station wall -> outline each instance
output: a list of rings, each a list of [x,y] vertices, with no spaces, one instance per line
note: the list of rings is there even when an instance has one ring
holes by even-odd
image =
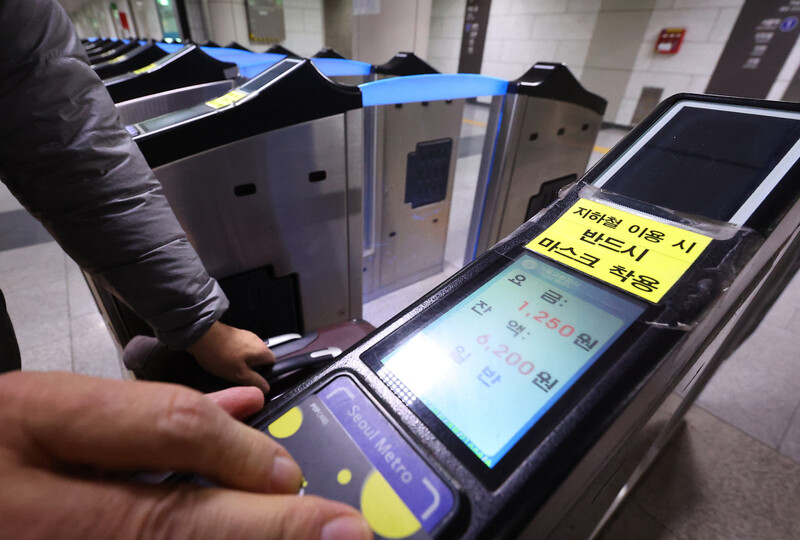
[[[587,88],[605,97],[610,102],[604,120],[625,125],[633,124],[635,110],[645,87],[662,88],[662,98],[681,92],[703,92],[718,62],[745,0],[492,0],[481,74],[515,79],[538,60],[564,62]],[[433,0],[430,37],[429,60],[439,70],[452,72],[457,71],[466,0]],[[771,99],[780,99],[800,65],[800,41],[799,39],[767,97]],[[661,28],[687,28],[681,51],[674,55],[655,54],[654,47]]]
[[[636,122],[637,107],[643,99],[643,90],[655,91],[662,99],[679,92],[703,92],[721,56],[745,0],[491,0],[481,73],[511,80],[517,78],[538,61],[564,62],[586,87],[609,100],[605,121],[626,125]],[[466,0],[411,0],[402,2],[382,0],[284,0],[286,39],[282,44],[300,55],[309,56],[325,46],[335,46],[348,57],[377,64],[384,62],[400,50],[413,50],[442,72],[456,72],[458,68]],[[196,41],[209,39],[223,45],[234,40],[259,52],[269,46],[249,42],[244,0],[185,0],[190,28]],[[111,16],[108,0],[94,0],[72,15],[81,36],[104,35],[119,37],[119,28]],[[137,35],[162,39],[155,0],[116,0],[119,8],[133,14]],[[800,43],[799,39],[767,97],[779,100],[800,66]],[[686,28],[686,34],[679,53],[672,55],[655,54],[654,47],[661,28]]]
[[[140,37],[158,39],[162,39],[163,36],[154,2],[146,0],[130,0],[137,32]]]
[[[564,62],[578,78],[583,69],[598,14],[599,1],[585,0],[492,0],[481,74],[516,80],[537,61]],[[431,21],[430,62],[441,71],[452,72],[457,70],[459,57],[466,0],[434,0]]]
[[[367,62],[378,65],[390,60],[399,51],[412,51],[422,58],[429,57],[429,35],[432,0],[410,0],[396,1],[384,0],[380,2],[361,2],[361,5],[355,4],[352,35],[353,51],[353,59]]]
[[[608,121],[626,125],[630,124],[644,87],[663,88],[662,98],[681,92],[704,92],[733,28],[744,0],[659,0],[613,1],[604,0],[599,16],[582,82],[610,100],[606,117]],[[665,28],[686,28],[685,37],[678,53],[669,55],[655,53],[654,49],[660,31]],[[640,33],[640,40],[632,39],[634,33]]]
[[[244,0],[206,0],[211,28],[206,29],[202,0],[185,0],[189,27],[195,41],[202,42],[209,39],[222,45],[235,41],[255,51],[264,51],[270,45],[250,42]],[[323,0],[284,0],[283,6],[287,39],[281,44],[302,56],[311,56],[324,46],[323,27]],[[108,0],[95,0],[74,13],[70,14],[81,37],[100,35],[117,38],[122,37],[114,26],[110,13]],[[137,33],[142,38],[164,39],[154,0],[131,0],[129,9],[125,10],[127,0],[116,0],[119,9],[133,15]],[[90,23],[92,19],[100,21],[99,31]]]
[[[324,46],[323,27],[323,0],[284,0],[283,4],[286,38],[281,44],[301,56],[311,56]],[[235,41],[257,52],[266,50],[270,45],[251,42],[249,38],[245,2],[238,0],[208,0],[211,20],[210,39],[222,45]]]

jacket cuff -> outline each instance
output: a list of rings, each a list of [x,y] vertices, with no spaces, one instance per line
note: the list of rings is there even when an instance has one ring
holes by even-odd
[[[212,289],[205,299],[192,307],[191,311],[199,313],[194,322],[190,326],[164,331],[155,330],[156,336],[159,340],[173,350],[184,350],[198,341],[216,321],[218,321],[229,307],[229,302],[218,283],[212,279]]]

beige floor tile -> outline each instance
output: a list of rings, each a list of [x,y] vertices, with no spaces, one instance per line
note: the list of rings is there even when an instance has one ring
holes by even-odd
[[[477,181],[477,170],[480,164],[480,155],[459,158],[455,176],[448,230],[447,240],[444,257],[447,262],[459,268],[463,266],[474,200]]]
[[[69,337],[45,342],[40,346],[34,347],[29,349],[21,350],[22,358],[22,369],[25,371],[62,371],[71,372],[73,368],[72,363],[72,356],[71,341]]]
[[[793,415],[792,419],[779,447],[779,451],[784,455],[791,458],[800,464],[800,404],[799,404]]]
[[[800,329],[788,329],[762,324],[720,367],[698,399],[698,405],[763,442],[774,448],[778,448],[800,400],[800,369],[798,365],[798,351],[800,347]]]
[[[66,280],[62,280],[22,290],[3,290],[7,301],[8,311],[22,352],[44,346],[53,341],[69,338],[70,333],[67,303]]]
[[[676,536],[651,516],[640,508],[638,504],[629,501],[612,519],[597,540],[630,540],[634,539],[661,540],[677,540]]]
[[[102,318],[99,314],[88,315],[71,320],[72,332],[72,346],[74,373],[113,379],[122,379],[123,375],[120,351],[113,340]]]
[[[689,411],[685,428],[680,430],[632,494],[630,500],[679,538],[800,539],[800,465],[699,408],[695,407]]]
[[[80,269],[76,263],[67,258],[67,280],[69,311],[70,317],[73,318],[99,313],[97,306],[84,277]]]
[[[10,269],[41,266],[46,265],[55,265],[56,261],[63,257],[63,250],[54,242],[50,242],[26,247],[0,251],[0,272],[4,273]]]
[[[458,270],[452,265],[446,263],[444,271],[440,273],[398,290],[384,295],[369,302],[364,305],[362,318],[377,327],[383,324],[423,295],[437,286]]]
[[[33,288],[38,288],[44,285],[56,282],[63,282],[66,277],[66,268],[64,264],[63,257],[56,256],[52,262],[49,261],[26,266],[20,266],[3,270],[0,273],[0,289],[7,291],[21,291]]]
[[[19,210],[24,208],[22,206],[3,183],[0,183],[0,212],[5,212]]]

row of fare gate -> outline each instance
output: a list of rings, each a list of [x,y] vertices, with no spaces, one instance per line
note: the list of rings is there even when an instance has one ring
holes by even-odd
[[[465,114],[477,113],[484,121],[471,121],[470,146],[479,146],[480,164],[477,173],[457,171],[476,185],[462,263],[466,263],[494,245],[555,199],[559,190],[579,178],[586,169],[607,102],[583,88],[564,64],[538,63],[514,82],[473,74],[442,74],[411,53],[400,53],[380,67],[346,59],[327,49],[306,60],[284,49],[258,54],[235,48],[149,42],[85,41],[90,60],[118,107],[121,118],[163,186],[166,197],[210,274],[217,279],[232,303],[223,320],[266,337],[284,333],[304,333],[362,317],[362,303],[442,271]],[[99,305],[122,347],[134,336],[151,330],[115,298],[90,282]]]
[[[344,354],[343,358],[272,401],[266,415],[283,414],[291,404],[324,403],[322,390],[344,381],[386,420],[385,434],[396,428],[453,482],[453,489],[426,488],[424,493],[447,494],[461,506],[448,524],[425,529],[435,536],[595,538],[680,425],[681,420],[721,362],[751,333],[800,265],[800,204],[798,198],[800,112],[794,104],[697,95],[677,95],[658,107],[582,179],[601,121],[606,101],[582,88],[563,64],[538,63],[515,81],[465,74],[440,74],[411,54],[402,53],[380,67],[326,55],[306,60],[278,50],[259,55],[229,48],[178,45],[158,59],[105,79],[125,124],[153,168],[172,207],[211,275],[216,277],[232,302],[226,321],[265,336],[316,331],[344,350],[367,334],[355,335],[345,346],[333,329],[360,317],[363,302],[442,270],[449,217],[453,211],[461,147],[477,145],[462,124],[477,110],[485,120],[471,205],[462,263],[486,253]],[[517,258],[522,245],[560,222],[559,216],[577,202],[602,204],[642,223],[626,229],[640,238],[651,221],[681,235],[679,242],[664,242],[683,256],[685,233],[709,242],[680,272],[676,282],[658,299],[618,285],[615,278],[558,270],[576,296],[566,312],[589,328],[617,325],[595,352],[570,339],[553,345],[536,333],[524,349],[539,353],[537,362],[581,366],[561,377],[564,392],[531,398],[529,379],[480,400],[448,369],[437,369],[437,358],[451,365],[450,346],[478,328],[477,351],[481,350],[480,332],[507,324],[501,309],[465,328],[458,310],[472,310],[461,300],[478,291],[495,294],[494,284],[520,284],[493,270],[516,264],[532,270],[548,261],[532,254]],[[497,427],[518,411],[527,424],[516,441],[493,445],[512,459],[490,471],[461,428],[466,425],[490,443],[497,442]],[[147,328],[117,301],[96,287],[97,297],[121,344]],[[318,452],[289,447],[305,470],[322,461]],[[532,382],[547,393],[552,376],[543,369]],[[433,343],[395,355],[421,336]],[[143,43],[123,55],[158,48],[163,44]],[[442,416],[425,408],[443,402]],[[653,250],[665,233],[646,240]],[[685,396],[677,408],[666,397]],[[513,317],[523,308],[507,303]],[[648,270],[667,265],[661,257]]]

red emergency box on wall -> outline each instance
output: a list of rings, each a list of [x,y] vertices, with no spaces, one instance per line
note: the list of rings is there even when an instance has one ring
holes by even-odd
[[[666,28],[661,31],[655,46],[655,52],[659,54],[676,54],[679,50],[685,35],[686,29],[684,28]]]

